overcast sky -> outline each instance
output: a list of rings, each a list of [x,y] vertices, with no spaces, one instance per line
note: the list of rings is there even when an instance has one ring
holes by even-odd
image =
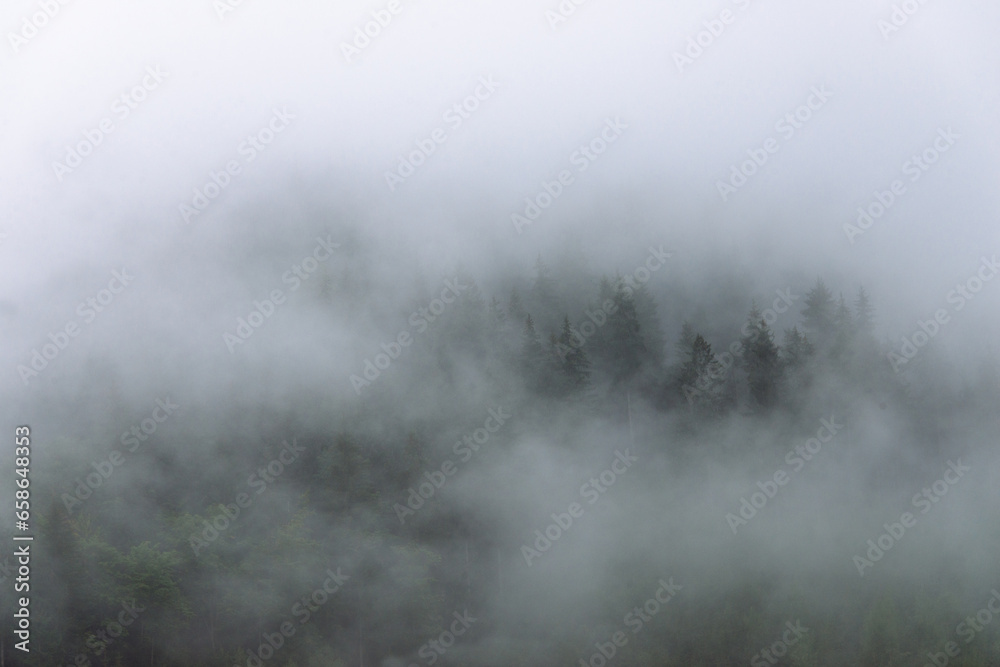
[[[738,269],[750,272],[761,297],[790,285],[806,287],[819,275],[850,293],[865,283],[876,297],[882,333],[894,341],[946,304],[946,295],[997,250],[1000,52],[996,45],[1000,8],[986,1],[912,3],[910,17],[888,1],[809,4],[777,0],[669,3],[588,1],[562,16],[557,2],[406,2],[327,3],[246,1],[231,10],[207,0],[138,5],[104,0],[51,3],[10,0],[0,13],[4,41],[0,48],[0,272],[0,312],[7,341],[0,362],[15,397],[33,394],[15,369],[70,320],[84,330],[46,372],[55,376],[83,365],[87,350],[117,351],[119,363],[165,367],[171,353],[208,366],[233,363],[221,335],[274,287],[293,263],[310,254],[321,231],[342,246],[326,268],[338,275],[356,272],[406,301],[414,273],[447,276],[459,262],[486,285],[494,269],[575,248],[610,270],[636,267],[652,243],[675,252],[669,280],[696,283],[703,271]],[[952,325],[945,347],[973,334],[990,339],[1000,286],[990,284]],[[77,304],[96,295],[125,266],[135,282],[90,324],[77,313]],[[511,219],[566,169],[573,178],[553,204],[519,233]],[[850,242],[844,228],[898,178],[905,188],[882,217]],[[241,168],[219,195],[188,222],[180,212],[232,160]],[[444,140],[414,173],[390,189],[386,175],[437,131]],[[769,144],[766,162],[724,201],[718,184]],[[345,352],[366,335],[364,321],[344,317],[326,340]],[[599,136],[609,119],[619,122],[616,139],[581,172],[579,148]],[[70,170],[58,167],[89,133],[101,141]],[[313,316],[300,307],[278,337],[296,347],[289,333]],[[936,162],[918,173],[903,164],[928,150]],[[249,159],[248,137],[261,132],[271,142]],[[330,352],[328,362],[341,376],[355,361]],[[360,247],[375,253],[381,262],[352,267]],[[452,106],[480,93],[459,125]],[[104,118],[111,120],[111,134],[98,131]],[[779,123],[798,109],[801,121]]]

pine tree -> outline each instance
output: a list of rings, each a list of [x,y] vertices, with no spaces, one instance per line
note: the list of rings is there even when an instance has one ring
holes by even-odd
[[[507,312],[509,319],[513,322],[523,322],[528,315],[523,305],[518,291],[515,286],[511,291],[508,303]]]
[[[613,370],[611,342],[612,335],[608,325],[608,317],[604,310],[604,303],[613,303],[616,295],[615,285],[608,276],[602,276],[600,280],[596,302],[589,305],[587,311],[590,315],[585,318],[581,318],[580,331],[585,337],[588,350],[595,369],[599,370],[602,375],[611,375]]]
[[[874,325],[875,321],[874,308],[864,287],[860,287],[854,301],[853,317],[854,343],[855,347],[854,364],[854,370],[857,380],[869,386],[883,384],[876,379],[885,368],[885,359],[881,356],[879,344],[875,337]]]
[[[783,343],[780,352],[785,378],[785,388],[787,392],[787,400],[794,406],[799,406],[803,400],[811,383],[811,368],[809,363],[814,355],[813,346],[806,336],[799,331],[797,327],[785,330]]]
[[[832,294],[821,279],[818,279],[813,289],[809,290],[805,296],[805,307],[803,311],[804,327],[814,338],[821,347],[825,348],[833,338],[834,299]]]
[[[616,291],[616,284],[607,275],[602,275],[599,283],[598,296],[598,305],[602,305],[606,301],[615,297]]]
[[[686,355],[687,360],[682,366],[676,382],[683,397],[692,411],[704,414],[715,414],[720,411],[723,401],[724,378],[725,374],[722,366],[716,358],[709,343],[700,334],[696,334]]]
[[[773,335],[755,302],[751,308],[745,328],[750,332],[741,339],[742,346],[742,364],[748,375],[748,383],[751,396],[758,407],[768,409],[776,406],[782,377],[782,367],[778,349],[773,340]]]
[[[663,353],[665,345],[665,338],[657,311],[657,306],[655,301],[644,284],[634,289],[633,297],[640,329],[647,352],[648,361],[656,368],[660,368],[663,363]]]
[[[683,398],[685,384],[690,384],[689,379],[685,374],[686,370],[693,358],[692,352],[694,342],[698,334],[687,320],[682,322],[681,331],[677,340],[674,344],[674,355],[666,381],[662,384],[661,407],[666,408],[673,406],[678,397]]]
[[[693,327],[686,319],[682,324],[681,332],[675,348],[680,358],[682,363],[686,362],[689,358],[696,335],[697,335]]]
[[[859,287],[858,293],[854,302],[854,317],[855,327],[858,332],[867,336],[874,336],[874,309],[872,305],[868,294],[864,287]]]
[[[634,300],[622,281],[618,281],[613,299],[614,312],[607,316],[608,337],[606,354],[611,370],[612,377],[615,382],[624,382],[635,376],[648,352],[643,340],[639,321]]]
[[[838,298],[832,320],[833,333],[833,340],[830,352],[831,359],[842,362],[850,358],[852,352],[855,335],[855,318],[848,307],[842,293]]]
[[[558,338],[553,337],[554,346],[561,362],[560,367],[564,377],[564,388],[566,394],[572,395],[586,392],[589,386],[590,363],[582,344],[583,340],[579,335],[572,331],[568,316],[564,316],[562,332]]]
[[[813,346],[806,336],[799,331],[796,326],[789,330],[785,330],[783,344],[781,350],[781,356],[786,367],[796,369],[802,367],[812,356],[814,352]]]
[[[529,314],[525,320],[525,324],[522,334],[522,339],[520,361],[522,375],[528,387],[536,391],[543,391],[548,381],[549,361],[548,356],[537,332],[532,318]]]

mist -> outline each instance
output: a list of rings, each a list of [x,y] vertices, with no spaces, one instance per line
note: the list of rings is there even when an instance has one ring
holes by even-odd
[[[542,665],[1000,665],[1000,458],[999,261],[1000,164],[998,8],[986,2],[848,2],[824,7],[753,0],[675,3],[586,1],[301,3],[220,0],[132,6],[112,1],[10,0],[0,11],[0,328],[0,413],[10,438],[0,493],[17,503],[5,524],[13,540],[0,562],[5,620],[0,665],[375,667]]]

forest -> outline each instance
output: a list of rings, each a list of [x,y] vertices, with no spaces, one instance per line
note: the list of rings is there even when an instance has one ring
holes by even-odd
[[[0,414],[7,445],[0,485],[8,547],[0,555],[0,667],[1000,667],[1000,262],[997,245],[1000,208],[1000,2],[880,2],[540,0],[192,1],[6,0],[0,3],[0,277]]]
[[[181,395],[163,396],[142,414],[123,413],[113,368],[96,375],[76,404],[81,415],[90,410],[90,438],[61,435],[61,454],[38,464],[33,594],[32,651],[24,657],[5,647],[6,663],[32,665],[170,666],[655,665],[999,665],[1000,633],[989,606],[999,599],[997,494],[981,476],[984,451],[994,448],[999,385],[996,361],[986,360],[976,377],[956,383],[933,342],[900,365],[889,340],[877,338],[878,310],[863,286],[835,292],[822,281],[761,291],[737,288],[727,299],[744,307],[698,308],[647,270],[598,276],[579,265],[553,270],[539,257],[529,272],[508,272],[489,295],[462,265],[441,282],[425,279],[417,301],[399,309],[350,376],[329,378],[345,398],[266,392],[267,375],[244,378],[213,405],[189,405]],[[307,288],[320,309],[363,302],[364,278],[333,275],[332,268]],[[153,434],[142,427],[109,439],[95,434],[154,421]],[[945,493],[932,484],[944,469]]]

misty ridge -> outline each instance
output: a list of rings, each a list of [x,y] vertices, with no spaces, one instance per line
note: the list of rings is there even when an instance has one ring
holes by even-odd
[[[47,608],[33,620],[39,648],[24,664],[90,664],[218,665],[795,664],[916,664],[955,641],[963,664],[991,664],[1000,644],[995,625],[975,617],[997,587],[995,514],[995,417],[1000,385],[996,362],[983,350],[977,375],[958,377],[932,339],[948,326],[929,318],[899,347],[880,334],[879,307],[862,284],[752,284],[723,272],[694,291],[677,283],[677,248],[640,244],[615,271],[598,272],[599,262],[568,251],[506,268],[491,264],[483,283],[461,260],[434,272],[412,263],[402,291],[379,283],[395,250],[344,228],[311,242],[330,254],[282,282],[279,269],[254,279],[256,299],[215,338],[216,353],[249,358],[225,391],[203,401],[184,398],[195,386],[165,382],[158,394],[124,395],[121,366],[91,361],[86,390],[71,403],[89,425],[60,433],[36,464],[45,501],[36,512],[44,539],[38,567],[52,574],[34,583]],[[344,315],[367,331],[340,369],[309,378],[276,364],[286,327]],[[288,252],[314,258],[308,243]]]
[[[0,8],[0,382],[6,443],[0,486],[9,545],[0,556],[0,667],[375,667],[1000,666],[1000,286],[997,238],[1000,108],[1000,5],[976,0],[804,3],[788,0],[667,3],[576,0],[297,2],[194,0],[129,5],[101,0],[8,0]]]

